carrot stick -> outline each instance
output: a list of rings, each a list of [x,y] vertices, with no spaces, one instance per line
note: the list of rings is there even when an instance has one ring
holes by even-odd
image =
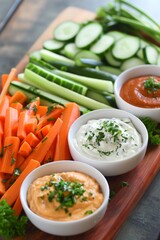
[[[17,131],[18,117],[18,113],[17,109],[16,109],[9,107],[6,110],[6,115],[4,125],[4,138],[8,137],[9,136],[15,135],[17,133],[16,129]]]
[[[20,216],[21,213],[23,209],[20,198],[20,196],[18,196],[13,206],[13,210],[15,211],[15,215]]]
[[[18,153],[24,157],[26,157],[31,153],[32,149],[28,142],[24,141],[21,145],[18,151]]]
[[[25,130],[26,134],[30,133],[31,132],[35,132],[37,125],[37,118],[33,117],[29,117],[25,125]]]
[[[6,190],[5,183],[3,181],[5,178],[5,174],[0,172],[0,195],[3,195],[4,194]]]
[[[36,132],[37,137],[40,139],[44,138],[49,132],[51,127],[52,127],[52,124],[48,124],[46,125],[40,129],[40,130]]]
[[[4,133],[4,129],[3,122],[4,121],[0,120],[0,135],[3,135]]]
[[[55,122],[56,119],[61,116],[62,112],[63,112],[64,108],[54,108],[50,113],[41,117],[39,123],[37,125],[37,131],[50,122]]]
[[[51,146],[46,154],[42,163],[43,164],[54,161],[54,156],[56,147],[57,137],[56,137],[53,142]]]
[[[20,188],[22,183],[25,178],[31,171],[40,166],[40,163],[37,161],[33,159],[31,159],[28,163],[25,169],[24,170],[16,180],[4,194],[0,200],[1,200],[5,199],[10,206],[12,206],[12,205],[16,200],[19,195]]]
[[[47,106],[43,106],[41,105],[37,107],[37,114],[41,115],[39,116],[41,117],[45,115],[46,115],[47,111],[48,111],[48,107]]]
[[[41,163],[43,160],[45,156],[53,142],[60,130],[62,124],[62,120],[59,118],[58,118],[55,123],[51,128],[49,132],[41,141],[35,148],[31,153],[26,159],[20,167],[23,170],[26,166],[30,160],[31,159],[35,159],[39,162]]]
[[[23,105],[19,102],[13,102],[15,103],[11,103],[10,106],[11,107],[17,109],[18,113],[18,117],[23,108]]]
[[[24,104],[26,102],[27,98],[27,97],[23,92],[19,91],[17,91],[10,99],[9,104],[13,103],[18,102],[22,104]]]
[[[0,95],[0,105],[5,95],[7,94],[8,88],[10,84],[10,83],[14,78],[15,76],[16,78],[17,70],[14,68],[12,68],[9,74],[4,86]]]
[[[8,78],[8,74],[2,74],[1,79],[1,85],[2,89],[3,89]]]
[[[18,153],[17,156],[16,164],[15,168],[19,168],[22,163],[24,162],[25,158],[26,157],[24,157]]]
[[[40,99],[41,98],[38,97],[34,98],[29,104],[28,103],[26,107],[28,110],[28,114],[31,115],[35,115],[37,112],[37,108],[40,104]]]
[[[36,135],[34,133],[30,132],[25,138],[24,141],[28,142],[30,145],[30,146],[34,148],[35,146],[36,148],[36,146],[40,141]]]
[[[4,153],[2,157],[2,161],[1,172],[5,173],[12,174],[14,170],[16,164],[16,160],[19,147],[20,143],[20,139],[18,137],[14,136],[9,136],[5,138],[4,143],[4,147],[3,145],[4,151]]]
[[[26,111],[22,111],[19,116],[19,122],[17,131],[17,135],[22,141],[26,136],[27,134],[26,133],[25,126],[27,122],[29,117],[27,111],[26,109]]]
[[[4,121],[6,114],[6,110],[9,106],[9,100],[8,96],[4,96],[4,97],[1,102],[0,105],[0,120]]]
[[[69,150],[68,141],[68,134],[70,127],[75,120],[80,116],[80,112],[79,108],[77,104],[73,102],[71,102],[66,104],[66,107],[63,112],[62,115],[61,120],[62,118],[63,123],[59,133],[59,138],[56,147],[56,152],[54,160],[69,160],[71,159],[71,155]]]

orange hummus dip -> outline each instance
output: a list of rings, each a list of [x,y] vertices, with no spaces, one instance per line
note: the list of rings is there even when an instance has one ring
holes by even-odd
[[[74,171],[68,172],[56,173],[52,175],[44,176],[35,180],[30,186],[28,190],[27,198],[28,204],[31,210],[38,215],[47,219],[59,221],[68,221],[77,220],[83,218],[96,211],[101,205],[103,201],[104,197],[99,185],[96,180],[89,176],[79,172]]]
[[[139,77],[131,79],[124,83],[124,84],[122,87],[120,92],[120,96],[127,102],[133,105],[144,108],[159,108],[160,106],[160,76],[143,76]]]

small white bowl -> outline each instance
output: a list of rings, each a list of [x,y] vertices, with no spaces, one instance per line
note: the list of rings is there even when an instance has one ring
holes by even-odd
[[[95,226],[103,217],[106,211],[109,199],[109,188],[108,183],[104,176],[96,169],[92,167],[87,164],[78,162],[70,161],[58,161],[56,162],[49,163],[37,168],[28,175],[23,182],[21,188],[20,193],[20,197],[23,208],[30,221],[38,228],[43,231],[52,234],[62,236],[69,236],[79,234],[89,230]],[[28,205],[27,200],[27,192],[30,185],[34,180],[40,177],[51,174],[61,172],[68,172],[71,171],[76,171],[84,173],[94,178],[98,182],[100,186],[104,196],[104,200],[101,206],[93,213],[89,215],[82,219],[66,222],[49,220],[42,217],[32,212]]]
[[[151,75],[160,76],[160,66],[156,65],[143,65],[135,67],[134,67],[127,70],[121,73],[117,78],[114,85],[114,91],[116,103],[119,109],[121,109],[129,112],[133,114],[138,117],[149,117],[154,120],[158,122],[160,122],[160,108],[143,108],[132,105],[128,103],[120,97],[120,91],[123,84],[128,80],[132,78],[133,78],[146,75]]]
[[[83,115],[74,122],[71,127],[69,131],[68,138],[69,146],[71,154],[74,160],[77,161],[83,162],[91,165],[99,170],[103,175],[108,176],[114,176],[122,174],[127,172],[131,170],[136,167],[138,163],[142,160],[146,152],[148,141],[148,133],[145,126],[144,125],[137,117],[128,112],[117,109],[101,109],[99,110],[95,110]],[[132,122],[135,127],[140,134],[142,138],[142,145],[136,153],[136,154],[127,158],[114,160],[108,160],[92,159],[94,158],[88,156],[77,148],[74,139],[75,141],[75,136],[80,127],[88,122],[89,120],[105,118],[113,118],[113,117],[122,119],[123,118],[129,118]]]

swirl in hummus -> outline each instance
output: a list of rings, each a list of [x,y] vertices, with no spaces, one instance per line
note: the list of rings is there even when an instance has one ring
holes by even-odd
[[[31,210],[38,215],[47,219],[59,221],[69,221],[81,219],[94,212],[99,208],[103,201],[104,197],[99,185],[97,181],[91,177],[85,174],[80,172],[73,171],[71,172],[67,172],[57,173],[50,175],[44,176],[35,180],[30,186],[28,190],[27,198],[28,204]]]

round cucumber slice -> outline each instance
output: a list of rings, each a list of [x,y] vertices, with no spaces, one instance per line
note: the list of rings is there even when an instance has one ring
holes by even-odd
[[[50,51],[57,51],[61,49],[62,49],[63,45],[64,47],[64,42],[59,41],[55,39],[51,39],[46,41],[43,43],[43,48],[44,48]]]
[[[90,45],[101,35],[103,30],[101,25],[99,23],[93,22],[91,23],[90,23],[83,27],[79,32],[76,37],[75,42],[77,47],[80,48],[86,48]]]
[[[55,32],[54,30],[54,35],[57,40],[62,41],[67,41],[72,39],[76,36],[80,29],[80,24],[77,23],[72,21],[67,21],[65,22],[64,22],[56,27]]]
[[[114,38],[110,36],[104,35],[103,35],[91,46],[90,50],[96,54],[101,54],[108,50],[113,44],[114,42]]]
[[[128,36],[124,37],[115,42],[115,45],[113,46],[112,53],[115,58],[123,60],[130,58],[136,54],[140,46],[140,39],[136,37],[132,36]]]
[[[132,67],[135,67],[136,66],[145,64],[144,61],[136,57],[135,57],[128,59],[123,62],[121,66],[121,70],[124,71]]]
[[[158,57],[158,53],[156,49],[154,47],[150,46],[146,46],[143,50],[145,61],[149,64],[156,64],[157,62]]]

